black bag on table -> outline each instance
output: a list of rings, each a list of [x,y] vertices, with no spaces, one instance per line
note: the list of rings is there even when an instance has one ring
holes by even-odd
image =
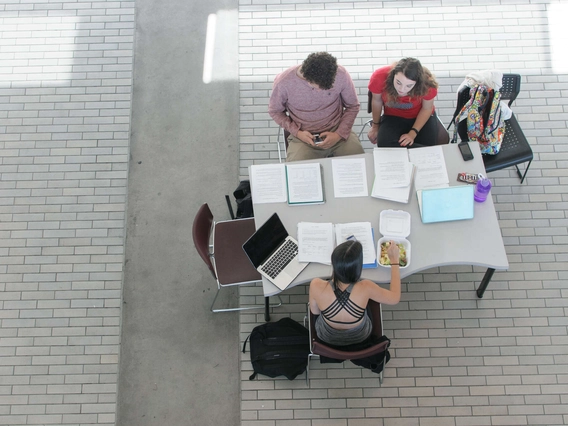
[[[253,380],[258,373],[271,377],[286,376],[290,381],[306,370],[308,360],[309,348],[309,333],[307,329],[292,319],[287,317],[275,322],[270,322],[255,327],[245,341],[243,347],[243,353],[246,353],[246,342],[250,339],[250,356],[254,372],[248,379]]]

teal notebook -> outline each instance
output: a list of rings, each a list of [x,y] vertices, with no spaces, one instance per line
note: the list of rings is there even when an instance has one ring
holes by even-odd
[[[461,185],[451,187],[427,189],[417,191],[418,202],[423,223],[430,223],[471,219],[474,217],[474,185]]]

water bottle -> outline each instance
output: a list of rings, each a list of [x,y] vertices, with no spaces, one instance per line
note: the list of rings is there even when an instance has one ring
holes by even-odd
[[[490,180],[486,178],[482,175],[480,175],[475,187],[474,194],[474,200],[478,202],[484,202],[486,199],[490,191],[492,185]]]

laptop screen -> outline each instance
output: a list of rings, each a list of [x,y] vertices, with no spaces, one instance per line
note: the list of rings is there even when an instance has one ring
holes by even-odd
[[[279,247],[279,245],[289,236],[284,226],[276,213],[274,213],[243,245],[243,249],[256,269]]]

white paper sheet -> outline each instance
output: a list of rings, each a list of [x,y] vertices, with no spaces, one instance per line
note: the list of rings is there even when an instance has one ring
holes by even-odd
[[[408,159],[408,150],[399,148],[375,148],[373,152],[374,165],[375,169],[375,178],[372,189],[371,196],[377,198],[384,199],[408,204],[413,176],[415,167]]]
[[[375,183],[379,184],[381,188],[387,188],[406,187],[410,185],[411,171],[411,165],[409,161],[408,153],[408,149],[392,148],[375,148],[373,152],[375,171]]]
[[[367,182],[366,165],[364,158],[349,159],[343,158],[341,159],[332,159],[332,167],[334,190],[334,195],[337,198],[352,197],[365,197],[369,195]]]
[[[324,203],[321,163],[308,163],[306,164],[290,164],[286,165],[286,169],[288,190],[288,202],[291,204],[318,203]]]
[[[376,265],[377,261],[375,245],[373,239],[373,231],[370,222],[351,222],[353,223],[335,224],[336,236],[336,244],[338,245],[348,240],[348,237],[353,236],[363,245],[363,264],[368,266],[371,265]]]
[[[329,265],[331,264],[331,255],[335,246],[334,242],[333,225],[329,223],[298,222],[298,235],[299,262],[316,262]]]
[[[432,187],[448,186],[449,182],[448,175],[444,157],[443,150],[441,146],[428,147],[418,148],[408,150],[410,161],[415,165],[417,169],[415,173],[415,186],[417,190]]]
[[[251,165],[251,187],[253,204],[287,202],[287,192],[285,164],[268,164],[266,165]]]

